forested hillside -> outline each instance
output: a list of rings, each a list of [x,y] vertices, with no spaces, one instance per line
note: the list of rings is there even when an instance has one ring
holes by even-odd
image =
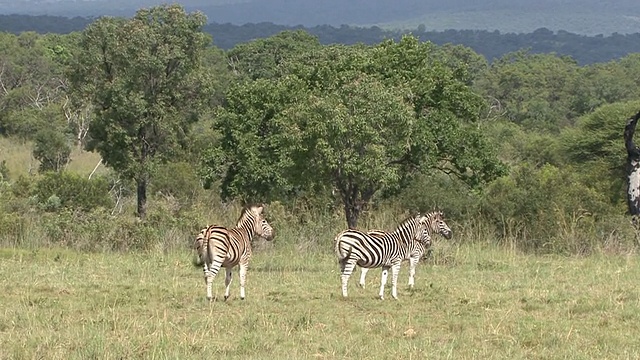
[[[625,208],[625,151],[622,134],[626,120],[640,110],[640,53],[621,54],[619,59],[582,65],[569,57],[521,50],[504,54],[492,62],[470,46],[423,41],[422,36],[405,36],[353,45],[325,43],[307,30],[286,31],[252,41],[238,42],[228,50],[211,45],[205,18],[174,5],[142,11],[133,19],[105,18],[91,22],[84,30],[67,34],[0,33],[0,133],[2,137],[0,211],[0,240],[5,244],[57,244],[85,250],[150,248],[161,239],[180,239],[186,244],[204,224],[229,218],[224,210],[232,203],[265,202],[278,229],[302,232],[288,239],[315,239],[325,250],[338,227],[389,228],[409,212],[443,209],[460,242],[486,241],[524,251],[584,254],[596,251],[628,251],[636,246]],[[572,35],[538,31],[527,38],[549,39]],[[74,165],[90,152],[94,161],[79,170]],[[31,154],[11,152],[15,147]]]
[[[213,36],[213,44],[224,50],[228,50],[241,43],[274,35],[282,31],[302,29],[318,37],[321,44],[343,44],[350,45],[360,43],[372,45],[387,39],[399,40],[404,34],[412,34],[422,40],[441,45],[449,43],[469,47],[489,61],[499,58],[505,54],[522,49],[528,49],[533,53],[554,53],[572,58],[580,64],[584,65],[610,61],[640,51],[640,32],[629,34],[616,34],[605,36],[588,36],[562,31],[553,32],[545,28],[541,28],[530,33],[502,33],[497,31],[469,30],[427,31],[423,25],[419,25],[405,31],[388,30],[378,27],[362,27],[344,26],[336,27],[328,25],[310,27],[277,25],[272,23],[247,24],[243,25],[208,23],[202,29]],[[51,33],[66,34],[76,31],[81,31],[95,19],[78,17],[72,18],[50,16],[0,15],[0,30],[16,34],[27,31],[34,31],[41,34]]]
[[[326,0],[322,1],[308,0],[182,0],[178,2],[189,11],[201,10],[211,22],[240,25],[250,23],[270,23],[292,26],[302,25],[308,27],[327,25],[338,27],[345,25],[368,27],[374,25],[391,29],[413,29],[422,24],[428,31],[461,30],[478,30],[523,33],[529,33],[538,28],[545,27],[553,31],[564,31],[585,35],[609,35],[613,33],[626,34],[640,32],[638,17],[640,10],[637,1],[621,0],[605,2],[596,0],[546,0],[540,1],[518,0],[492,0],[488,1],[462,0]],[[0,0],[0,14],[54,15],[59,16],[132,16],[138,8],[162,4],[161,0],[103,0],[81,1],[55,0],[44,1],[22,0]]]

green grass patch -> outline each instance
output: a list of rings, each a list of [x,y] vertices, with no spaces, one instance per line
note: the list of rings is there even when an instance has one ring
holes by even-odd
[[[338,266],[330,249],[311,251],[290,244],[276,245],[256,251],[248,273],[247,300],[240,301],[236,271],[230,300],[223,301],[223,276],[218,276],[213,283],[217,301],[206,303],[201,269],[191,266],[191,253],[186,250],[167,253],[109,253],[87,254],[65,249],[28,250],[0,248],[0,304],[0,346],[2,358],[150,358],[315,359],[352,358],[356,359],[439,358],[471,359],[638,358],[640,354],[640,296],[636,280],[640,277],[640,264],[635,256],[594,255],[589,257],[534,256],[517,254],[489,246],[451,245],[445,249],[455,261],[441,266],[433,259],[420,263],[413,292],[406,287],[408,277],[406,264],[400,273],[399,300],[377,300],[380,270],[371,270],[366,290],[356,287],[358,272],[350,279],[348,300],[341,297]]]

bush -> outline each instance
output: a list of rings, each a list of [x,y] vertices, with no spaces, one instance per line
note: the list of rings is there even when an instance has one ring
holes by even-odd
[[[539,168],[525,164],[513,171],[512,175],[500,179],[491,184],[483,199],[482,206],[482,214],[493,223],[502,238],[516,236],[521,240],[519,245],[522,249],[546,252],[584,252],[594,245],[583,239],[587,237],[591,238],[600,215],[613,213],[617,210],[610,205],[604,195],[595,191],[586,184],[582,183],[576,172],[568,167],[561,169],[551,165],[545,165]]]
[[[184,162],[163,164],[157,171],[152,180],[150,187],[153,194],[160,197],[171,198],[177,200],[179,206],[188,206],[192,204],[194,200],[198,200],[204,190],[201,184],[194,165]]]
[[[109,184],[104,178],[96,177],[89,180],[77,174],[66,172],[51,172],[45,174],[37,180],[31,195],[34,196],[39,205],[45,210],[54,211],[61,208],[67,208],[76,210],[89,211],[100,207],[107,208],[113,207],[113,202],[109,193]]]
[[[70,160],[71,148],[68,140],[64,134],[51,128],[45,128],[38,131],[35,136],[35,144],[33,152],[34,157],[40,161],[40,165],[39,168],[40,172],[53,171],[60,171],[65,168]]]

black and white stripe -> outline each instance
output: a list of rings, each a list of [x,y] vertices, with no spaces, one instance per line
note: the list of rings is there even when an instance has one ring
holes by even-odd
[[[382,277],[379,295],[382,300],[384,296],[384,288],[387,280],[388,270],[392,269],[392,297],[397,299],[397,279],[401,263],[404,259],[409,258],[413,247],[412,243],[421,236],[424,230],[431,232],[436,231],[447,238],[451,238],[451,231],[444,221],[441,212],[434,212],[424,215],[418,215],[405,220],[392,232],[386,233],[381,236],[375,236],[356,230],[346,230],[338,234],[335,239],[335,248],[341,269],[342,295],[347,298],[347,287],[348,281],[356,265],[365,268],[373,268],[382,267]]]
[[[245,284],[249,261],[252,255],[251,240],[255,235],[270,241],[274,237],[273,229],[262,215],[263,207],[255,205],[244,208],[235,228],[230,229],[220,226],[212,225],[203,230],[196,238],[194,245],[199,255],[198,263],[202,265],[207,289],[207,299],[212,300],[212,282],[222,266],[226,269],[225,286],[225,300],[229,298],[232,275],[232,268],[239,265],[240,287],[240,298],[245,299]]]
[[[408,285],[412,288],[414,288],[416,267],[419,261],[429,249],[431,246],[431,237],[427,229],[424,229],[419,232],[418,238],[411,242],[410,242],[408,250],[408,257],[403,260],[409,260],[410,265]],[[359,284],[362,288],[365,288],[366,276],[369,269],[363,267],[361,270],[361,274]],[[388,232],[381,230],[369,230],[367,233],[372,236],[379,237],[383,236]]]
[[[451,231],[444,221],[437,221],[438,216],[441,220],[444,216],[441,212],[425,214],[425,216],[429,219],[426,227],[410,245],[408,252],[408,257],[403,260],[409,260],[410,265],[408,286],[413,289],[415,282],[415,274],[417,265],[420,260],[430,248],[432,244],[431,240],[431,236],[434,232],[442,234],[445,236],[451,233]],[[367,268],[362,268],[359,285],[364,288],[365,284],[366,275],[369,269]],[[383,236],[386,232],[382,230],[371,230],[367,233],[373,236]]]

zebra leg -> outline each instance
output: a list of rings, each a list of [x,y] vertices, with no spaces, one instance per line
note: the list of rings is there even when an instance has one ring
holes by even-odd
[[[207,292],[207,298],[210,302],[213,300],[212,289],[212,283],[214,279],[219,271],[222,264],[223,259],[215,258],[210,267],[205,272],[205,277]],[[205,267],[206,270],[206,264]]]
[[[341,265],[342,269],[341,276],[342,294],[346,299],[347,295],[347,286],[349,278],[353,271],[356,265],[356,261],[351,261],[345,260],[346,261],[342,264]]]
[[[387,280],[389,267],[388,266],[384,266],[382,269],[381,283],[380,287],[379,298],[382,300],[384,300],[384,290]]]
[[[225,301],[229,298],[230,294],[230,285],[232,281],[232,269],[233,268],[230,267],[226,268],[225,287],[225,295],[224,297]]]
[[[397,283],[400,267],[401,262],[397,262],[399,263],[393,265],[391,269],[392,271],[392,297],[397,300],[398,299],[397,294]]]
[[[414,279],[417,263],[418,265],[419,258],[418,256],[414,257],[412,255],[409,260],[410,264],[409,275],[409,279],[408,284],[411,289],[413,289],[414,285]]]
[[[359,284],[364,290],[365,287],[365,280],[367,273],[369,269],[367,268],[361,267],[361,274]]]
[[[203,267],[203,273],[206,286],[207,297],[208,301],[212,299],[212,283],[214,276],[209,268],[209,266],[205,263]]]
[[[240,287],[240,296],[241,300],[245,300],[245,289],[246,277],[248,266],[248,264],[242,264],[242,262],[239,266]]]

